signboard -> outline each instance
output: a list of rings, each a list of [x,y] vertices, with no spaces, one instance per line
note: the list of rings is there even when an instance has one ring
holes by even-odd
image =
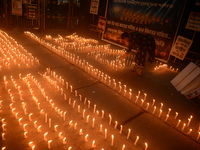
[[[27,7],[27,18],[30,19],[37,19],[37,15],[36,17],[37,13],[37,5],[35,4],[28,4]]]
[[[196,31],[200,31],[200,13],[195,12],[191,12],[186,25],[186,29],[188,29]]]
[[[98,24],[98,28],[96,28],[100,31],[104,32],[105,30],[106,22],[106,18],[101,16],[99,18]]]
[[[99,0],[91,0],[90,11],[91,14],[93,14],[97,15],[98,13],[99,4]]]
[[[12,0],[12,15],[22,15],[22,0]]]
[[[156,54],[155,52],[156,57],[162,60],[167,61],[170,53],[171,48],[177,29],[182,13],[185,4],[185,0],[167,0],[169,1],[163,0],[109,0],[107,10],[107,19],[106,28],[103,37],[103,39],[114,44],[119,45],[123,47],[125,46],[120,38],[121,35],[124,31],[131,32],[137,31],[145,34],[149,34],[155,39],[156,45]]]
[[[193,41],[184,37],[183,37],[179,35],[176,40],[175,44],[173,46],[170,54],[175,57],[181,60],[182,60],[186,57],[185,56],[187,53]]]

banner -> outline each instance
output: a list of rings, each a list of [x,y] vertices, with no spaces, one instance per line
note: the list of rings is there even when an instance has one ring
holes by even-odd
[[[30,19],[37,19],[37,15],[36,17],[37,13],[37,5],[35,4],[27,4],[27,18]]]
[[[97,15],[98,13],[99,4],[99,0],[91,0],[90,11],[91,14],[93,14]]]
[[[186,57],[185,56],[187,53],[193,41],[184,37],[183,37],[179,35],[176,40],[176,41],[173,46],[171,51],[170,55],[172,55],[177,58],[181,60],[182,60]]]
[[[22,15],[22,0],[12,0],[12,15]]]
[[[156,57],[163,60],[167,61],[170,53],[171,48],[178,25],[181,17],[185,2],[185,0],[128,0],[109,0],[107,10],[107,20],[106,29],[104,34],[103,39],[119,45],[124,46],[120,38],[121,35],[124,31],[131,32],[137,31],[142,33],[149,34],[155,39],[156,43]]]
[[[191,12],[186,25],[186,29],[188,29],[196,31],[200,31],[200,13],[195,12]]]

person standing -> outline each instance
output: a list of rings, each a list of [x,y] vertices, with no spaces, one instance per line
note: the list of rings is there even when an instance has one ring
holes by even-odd
[[[123,42],[128,48],[123,56],[120,57],[120,60],[124,59],[131,51],[132,49],[136,50],[135,59],[135,64],[133,68],[133,69],[138,75],[142,75],[144,70],[147,63],[152,63],[155,58],[155,54],[156,46],[155,41],[153,37],[147,34],[143,34],[138,32],[134,32],[128,33],[129,32],[124,32],[123,34],[122,32],[121,38]]]

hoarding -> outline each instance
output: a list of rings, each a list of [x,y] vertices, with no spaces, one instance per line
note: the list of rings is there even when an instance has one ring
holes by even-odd
[[[91,0],[90,11],[91,14],[93,14],[97,15],[98,13],[99,4],[99,0]]]
[[[149,34],[155,39],[156,43],[156,57],[165,61],[167,61],[170,53],[171,48],[177,29],[182,13],[185,4],[185,0],[167,0],[169,1],[163,0],[109,0],[108,3],[106,18],[107,18],[106,27],[105,31],[103,35],[103,39],[105,40],[121,46],[124,46],[120,38],[121,35],[124,31],[131,32],[137,31],[142,33]]]
[[[12,15],[22,15],[22,0],[12,0]]]
[[[184,37],[183,37],[179,35],[176,40],[176,41],[172,47],[171,53],[170,54],[177,58],[181,60],[184,60],[185,56],[187,53],[193,41]]]

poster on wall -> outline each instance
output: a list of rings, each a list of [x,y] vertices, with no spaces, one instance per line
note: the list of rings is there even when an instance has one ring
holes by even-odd
[[[149,34],[155,39],[156,43],[156,58],[160,59],[167,62],[170,52],[171,48],[177,29],[182,13],[185,4],[185,0],[167,0],[169,1],[163,0],[109,0],[107,10],[107,20],[106,27],[105,31],[103,35],[103,40],[119,45],[123,47],[124,46],[120,38],[121,34],[125,31],[128,32],[132,32],[137,31],[145,34]]]
[[[12,15],[22,15],[22,0],[12,0]]]
[[[100,16],[98,21],[98,25],[97,29],[102,32],[106,31],[105,30],[106,22],[106,18],[101,16]]]
[[[184,60],[185,56],[187,53],[193,41],[184,37],[183,37],[179,35],[176,40],[173,46],[172,47],[172,51],[171,49],[170,55],[171,55],[181,60]]]
[[[27,4],[27,19],[37,19],[37,15],[36,17],[37,13],[37,5],[35,4]]]
[[[90,11],[91,14],[93,14],[97,15],[98,13],[99,4],[99,0],[91,0]]]
[[[195,12],[191,12],[186,25],[186,29],[188,29],[196,31],[200,31],[200,13]]]

